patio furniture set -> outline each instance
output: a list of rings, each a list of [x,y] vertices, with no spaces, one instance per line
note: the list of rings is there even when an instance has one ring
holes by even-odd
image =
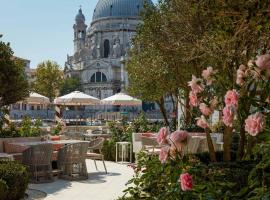
[[[27,166],[31,175],[31,182],[37,183],[50,182],[54,181],[54,176],[58,176],[60,178],[71,180],[83,180],[88,179],[88,176],[86,164],[86,159],[93,159],[97,170],[96,160],[102,160],[106,174],[107,174],[106,166],[104,161],[104,157],[101,152],[101,149],[105,140],[104,138],[98,138],[91,141],[71,140],[63,140],[51,141],[53,140],[43,141],[38,140],[30,141],[17,141],[3,142],[5,150],[9,152],[17,152],[15,153],[0,153],[0,160],[11,161],[16,160]],[[53,170],[53,163],[55,164]]]
[[[156,134],[154,133],[133,133],[132,138],[133,148],[133,152],[136,154],[143,150],[150,154],[159,154],[161,147],[157,142],[156,138],[157,138]],[[208,148],[207,141],[205,133],[189,133],[187,144],[184,150],[185,153],[193,154],[203,152],[207,152]],[[211,136],[214,143],[214,148],[215,146],[216,151],[222,151],[223,149],[223,134],[217,133],[213,133]]]

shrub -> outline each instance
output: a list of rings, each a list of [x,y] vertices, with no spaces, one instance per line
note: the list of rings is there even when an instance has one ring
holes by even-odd
[[[1,193],[0,194],[0,200],[16,200],[20,199],[25,196],[24,195],[28,185],[29,177],[26,167],[22,165],[15,162],[0,162],[0,178],[1,176],[0,183],[0,189]]]

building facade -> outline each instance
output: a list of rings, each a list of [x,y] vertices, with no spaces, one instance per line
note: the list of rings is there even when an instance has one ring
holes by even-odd
[[[127,74],[125,70],[124,61],[128,55],[128,51],[131,46],[131,41],[136,33],[136,28],[140,22],[139,14],[143,9],[145,3],[152,3],[151,0],[99,0],[93,13],[92,21],[88,27],[86,24],[85,17],[80,7],[75,19],[75,23],[73,27],[74,31],[74,53],[71,57],[68,54],[64,72],[66,77],[78,77],[80,80],[83,92],[101,99],[105,98],[123,90],[128,84]]]

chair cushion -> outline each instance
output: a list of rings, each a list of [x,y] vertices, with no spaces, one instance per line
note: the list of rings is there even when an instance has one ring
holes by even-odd
[[[142,133],[142,136],[147,137],[153,137],[157,136],[153,133],[148,132],[146,133]]]

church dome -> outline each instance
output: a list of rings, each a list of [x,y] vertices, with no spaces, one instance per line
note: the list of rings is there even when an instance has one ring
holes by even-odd
[[[112,17],[138,17],[140,12],[142,11],[145,3],[149,3],[152,4],[152,0],[99,0],[94,11],[93,17],[93,21],[97,20],[101,18]]]

